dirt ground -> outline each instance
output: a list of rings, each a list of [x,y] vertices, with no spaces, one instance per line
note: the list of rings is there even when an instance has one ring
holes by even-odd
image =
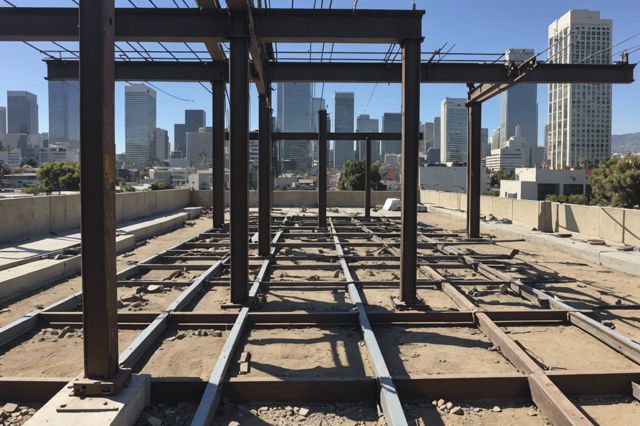
[[[228,333],[216,330],[180,330],[172,329],[165,332],[162,337],[148,354],[146,358],[140,361],[137,371],[153,375],[155,377],[198,377],[204,379],[208,379]]]
[[[280,425],[285,426],[303,424],[312,426],[331,425],[359,425],[364,426],[385,425],[384,417],[379,417],[375,404],[369,403],[352,403],[350,404],[331,404],[323,405],[319,404],[289,405],[259,404],[224,404],[222,408],[222,414],[217,417],[213,424],[217,426],[227,426],[235,421],[243,426]]]
[[[370,376],[372,372],[361,336],[357,328],[337,327],[320,328],[316,327],[290,328],[255,328],[249,331],[236,352],[235,361],[239,359],[242,352],[251,353],[249,377],[271,376],[276,377],[355,377]],[[237,361],[232,365],[230,377],[239,375],[239,365]]]
[[[517,370],[496,350],[488,339],[478,329],[465,327],[420,327],[384,326],[375,328],[376,335],[388,367],[392,375],[410,375],[414,376],[439,374],[492,373],[512,373]]]
[[[551,327],[541,326],[513,326],[502,328],[511,338],[521,345],[530,356],[542,367],[551,370],[599,370],[603,371],[626,370],[637,370],[638,366],[628,359],[576,327],[572,326],[555,326]]]
[[[571,400],[593,423],[603,426],[613,426],[638,424],[640,417],[640,402],[630,397],[619,398],[604,397],[602,398],[575,398]]]
[[[549,424],[543,415],[537,409],[528,402],[496,401],[481,400],[457,401],[448,401],[454,404],[452,408],[461,407],[461,413],[456,414],[439,409],[430,402],[412,402],[403,404],[408,422],[419,426],[432,425],[460,426],[464,425],[509,426],[533,426]],[[496,406],[498,410],[494,411]]]
[[[0,353],[0,376],[37,377],[60,377],[71,378],[81,374],[83,366],[83,342],[81,329],[68,327],[60,328],[49,327],[33,331],[14,343],[3,347]],[[140,333],[142,329],[120,329],[118,337],[119,350],[124,350]]]

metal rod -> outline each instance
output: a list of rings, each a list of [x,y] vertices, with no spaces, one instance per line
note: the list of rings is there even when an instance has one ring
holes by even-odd
[[[318,190],[318,227],[325,229],[326,225],[327,193],[326,194],[327,182],[327,111],[323,109],[318,111]]]
[[[232,303],[245,305],[248,301],[248,168],[249,159],[248,154],[249,130],[249,60],[248,56],[247,19],[246,12],[240,11],[230,11],[230,23],[234,37],[230,39],[230,58],[229,62],[230,96],[230,209],[233,219],[230,224],[231,266],[231,275],[230,298]]]
[[[260,95],[259,98],[259,197],[259,256],[266,256],[270,255],[271,225],[272,182],[272,151],[271,128],[272,114],[270,106],[270,100],[265,96]]]
[[[402,73],[402,130],[401,175],[401,219],[402,223],[401,232],[401,257],[399,301],[408,304],[412,304],[416,302],[417,236],[417,202],[419,118],[420,101],[419,97],[420,87],[420,40],[405,40],[402,49],[403,60]]]
[[[225,139],[225,83],[222,81],[212,81],[213,95],[213,119],[212,123],[213,129],[213,145],[212,149],[213,167],[212,185],[213,199],[213,226],[217,228],[224,226],[224,217],[225,209],[224,205],[225,183],[225,153],[224,149]]]
[[[478,102],[472,102],[467,105],[468,115],[468,137],[467,170],[467,233],[469,238],[480,238],[480,202],[481,198],[480,194],[482,142],[481,127],[481,116],[482,104]]]
[[[81,192],[82,270],[84,346],[84,375],[90,379],[112,379],[118,371],[118,345],[115,242],[115,173],[114,112],[114,0],[83,2],[80,7],[80,96],[81,172],[82,188]]]

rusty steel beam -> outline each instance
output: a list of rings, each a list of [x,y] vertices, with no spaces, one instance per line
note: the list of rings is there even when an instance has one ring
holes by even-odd
[[[213,133],[212,156],[213,161],[212,188],[212,195],[213,225],[216,229],[224,226],[225,204],[225,108],[225,83],[221,81],[214,81],[212,84],[213,94],[212,129]]]
[[[370,218],[371,192],[371,140],[367,137],[365,140],[365,168],[364,175],[365,183],[364,206],[364,217],[368,219]]]
[[[467,207],[466,211],[467,221],[467,234],[468,238],[480,238],[480,215],[481,183],[482,137],[481,120],[482,104],[477,102],[471,102],[467,104],[468,120],[468,136],[467,171]]]
[[[327,194],[327,147],[328,143],[327,136],[327,110],[318,110],[318,128],[319,130],[317,139],[318,141],[318,166],[317,170],[318,176],[317,190],[318,198],[318,228],[326,228]]]
[[[270,253],[271,231],[272,184],[272,142],[271,135],[272,111],[270,107],[270,101],[267,96],[259,95],[259,125],[260,129],[259,138],[259,222],[259,256],[268,256]]]
[[[84,342],[84,374],[86,378],[97,380],[113,380],[118,372],[117,304],[115,227],[115,184],[114,89],[114,0],[83,2],[79,9],[80,35],[80,126],[81,148],[81,193],[82,289]]]

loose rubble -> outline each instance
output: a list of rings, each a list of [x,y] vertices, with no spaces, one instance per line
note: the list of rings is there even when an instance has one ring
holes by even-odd
[[[36,407],[30,406],[20,405],[16,403],[8,402],[4,403],[0,402],[0,425],[6,425],[17,426],[25,424],[37,411]]]

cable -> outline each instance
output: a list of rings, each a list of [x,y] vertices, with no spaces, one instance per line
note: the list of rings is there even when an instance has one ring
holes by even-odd
[[[599,54],[607,51],[619,46],[620,45],[640,35],[640,32],[628,37],[620,42],[610,47],[603,49],[592,54],[586,57],[579,62],[578,61],[579,64]]]

